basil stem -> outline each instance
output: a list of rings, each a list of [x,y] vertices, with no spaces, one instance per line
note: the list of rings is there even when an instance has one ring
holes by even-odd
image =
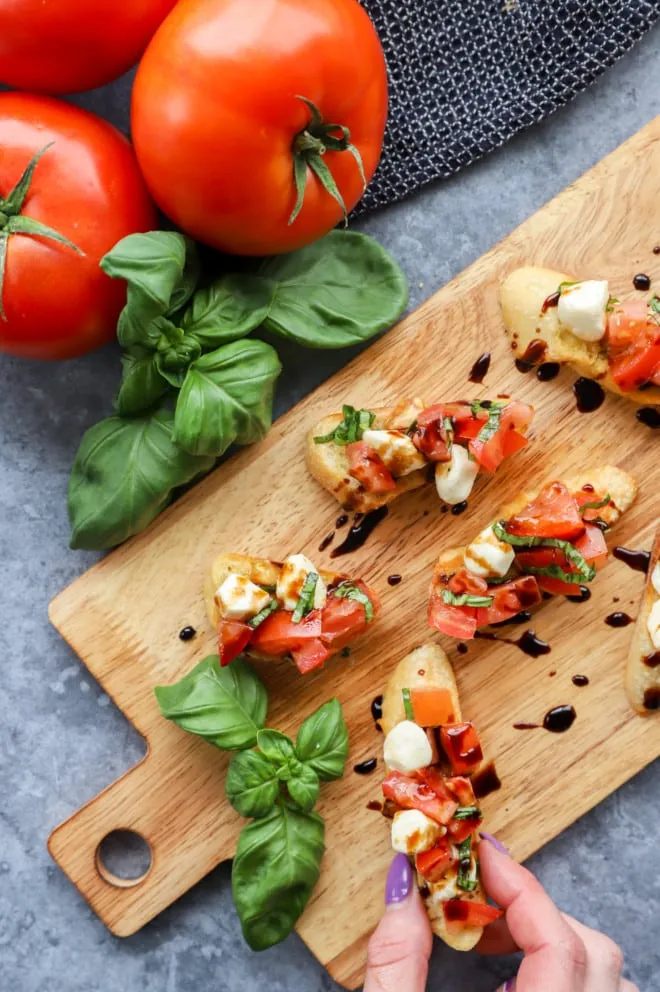
[[[256,629],[269,616],[279,608],[279,603],[277,599],[271,599],[271,601],[260,611],[253,617],[247,621],[247,625],[253,629]]]
[[[477,866],[476,861],[472,857],[472,836],[471,834],[458,846],[459,868],[457,878],[457,886],[465,891],[473,891],[477,885]]]
[[[575,568],[584,581],[592,581],[596,573],[595,568],[587,562],[575,546],[568,541],[557,538],[546,538],[530,536],[518,536],[509,534],[505,528],[503,522],[497,522],[492,525],[493,532],[499,539],[516,547],[531,548],[535,547],[546,548],[556,548],[562,551],[567,559]],[[554,572],[527,566],[524,571],[534,574],[554,575]],[[564,572],[559,566],[551,565],[547,569],[558,569],[562,576],[572,574]],[[564,580],[570,582],[580,579],[569,579]]]
[[[572,286],[577,285],[577,281],[564,281],[559,284],[557,291],[561,294],[564,290],[569,288]]]
[[[294,611],[292,617],[292,622],[296,623],[300,623],[305,615],[307,615],[313,608],[314,599],[316,587],[319,580],[319,575],[315,572],[311,572],[307,574],[304,582]]]
[[[443,602],[449,605],[460,606],[466,606],[482,608],[486,608],[492,605],[494,598],[493,596],[481,596],[469,594],[464,594],[456,595],[448,589],[443,589],[441,593]]]
[[[488,409],[488,418],[485,425],[481,429],[478,434],[476,439],[483,442],[487,441],[495,435],[499,429],[502,413],[506,404],[502,403],[493,403]]]
[[[406,719],[415,723],[415,717],[411,699],[410,688],[402,688],[402,695]]]
[[[372,602],[366,593],[350,581],[342,582],[333,592],[333,595],[340,598],[348,598],[360,603],[365,608],[365,618],[368,623],[374,619],[374,608]]]
[[[611,500],[610,494],[608,493],[600,500],[585,503],[580,506],[580,511],[583,516],[583,512],[588,509],[598,509],[608,505]]]
[[[481,811],[479,807],[475,806],[467,806],[463,807],[459,807],[454,814],[454,819],[459,820],[463,820],[481,817]]]
[[[342,419],[335,429],[328,434],[314,437],[314,443],[319,444],[333,442],[339,445],[343,446],[362,440],[363,432],[372,426],[376,415],[371,411],[363,409],[357,410],[350,405],[344,405],[342,411]]]

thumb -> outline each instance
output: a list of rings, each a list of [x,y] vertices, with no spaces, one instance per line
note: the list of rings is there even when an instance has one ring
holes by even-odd
[[[424,992],[432,943],[431,927],[419,894],[410,861],[405,854],[397,854],[390,867],[387,877],[385,894],[386,910],[369,943],[366,981],[363,992]]]

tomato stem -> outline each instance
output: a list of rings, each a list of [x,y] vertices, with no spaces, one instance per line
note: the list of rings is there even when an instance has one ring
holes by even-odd
[[[348,151],[355,159],[362,181],[363,189],[367,187],[361,155],[356,146],[351,143],[349,129],[343,125],[323,121],[322,116],[316,105],[306,98],[297,96],[310,110],[310,118],[305,128],[296,135],[292,146],[296,195],[296,202],[288,221],[289,226],[295,221],[302,207],[306,188],[308,168],[315,174],[325,189],[341,206],[345,224],[347,223],[347,212],[343,197],[328,166],[321,157],[328,151]]]

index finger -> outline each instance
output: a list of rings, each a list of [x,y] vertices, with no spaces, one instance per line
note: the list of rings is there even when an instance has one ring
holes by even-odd
[[[481,876],[486,892],[505,912],[508,929],[514,942],[526,954],[519,971],[518,982],[527,992],[555,992],[559,988],[568,992],[582,992],[586,965],[586,952],[581,940],[568,924],[541,885],[529,871],[495,848],[489,842],[481,841],[479,849]]]

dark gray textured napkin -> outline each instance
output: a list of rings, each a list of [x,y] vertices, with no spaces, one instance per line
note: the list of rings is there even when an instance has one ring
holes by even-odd
[[[363,0],[384,45],[390,76],[390,113],[381,163],[357,212],[361,212],[399,200],[433,179],[449,176],[507,141],[516,132],[546,117],[584,88],[627,51],[660,16],[660,0],[480,0]]]

